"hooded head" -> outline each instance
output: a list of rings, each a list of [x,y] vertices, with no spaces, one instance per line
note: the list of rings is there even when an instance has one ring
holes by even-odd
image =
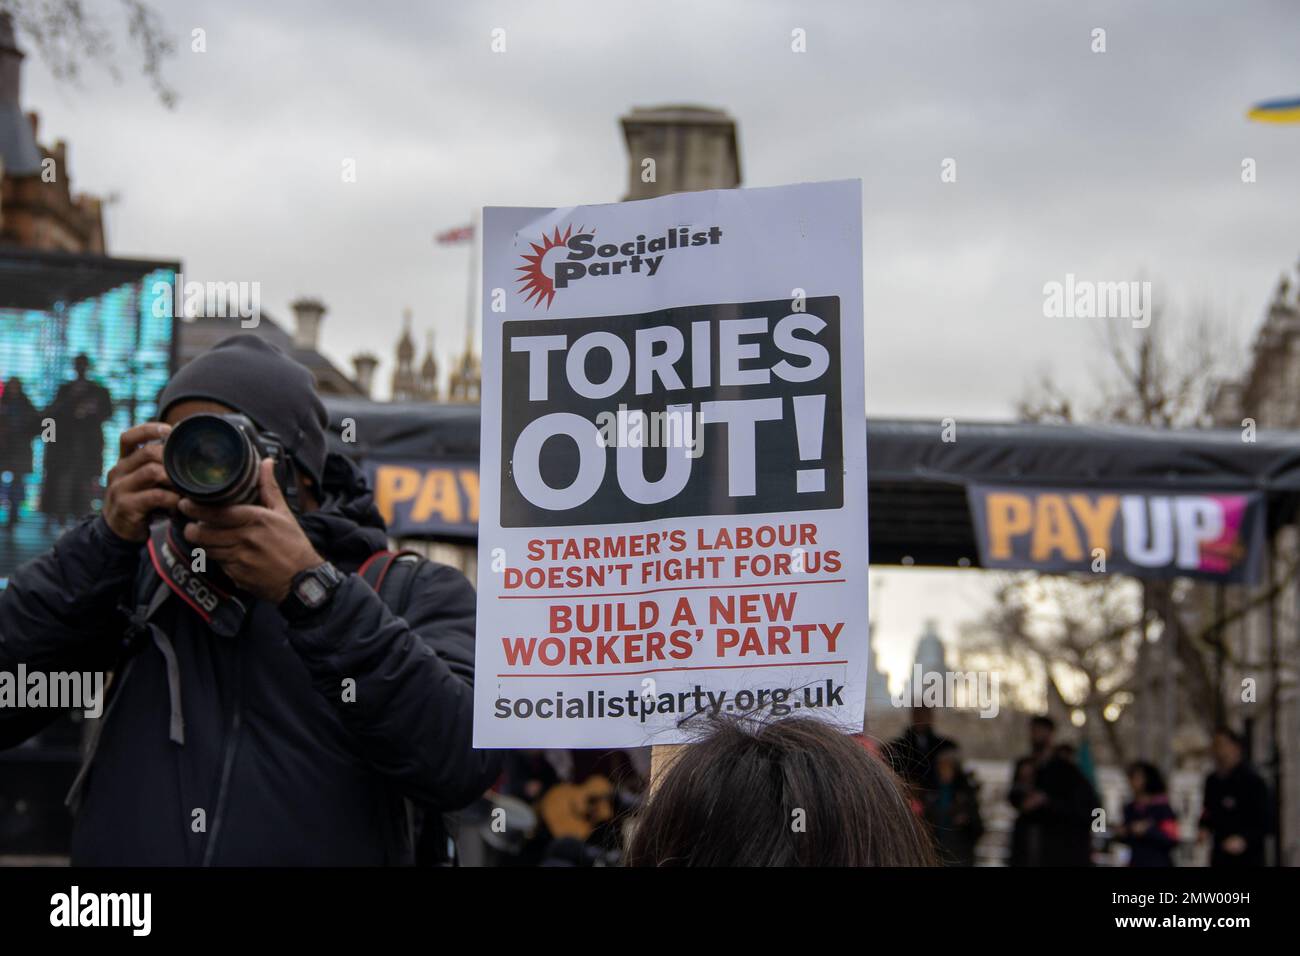
[[[272,344],[252,334],[240,334],[227,338],[180,369],[165,386],[159,398],[159,418],[164,418],[171,407],[186,399],[215,401],[247,416],[260,430],[276,433],[299,467],[318,487],[322,486],[327,452],[327,414],[315,391],[312,373]]]

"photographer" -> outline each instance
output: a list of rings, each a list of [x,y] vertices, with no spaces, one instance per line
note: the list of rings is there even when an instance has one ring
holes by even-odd
[[[0,596],[0,669],[113,671],[106,714],[93,724],[89,754],[70,800],[77,807],[72,852],[73,864],[212,865],[363,865],[408,863],[412,860],[411,802],[437,814],[472,802],[496,777],[496,756],[471,748],[475,594],[460,572],[424,560],[407,570],[405,606],[393,608],[358,572],[387,545],[383,522],[356,467],[326,450],[326,417],[307,370],[258,337],[238,334],[180,369],[159,397],[160,422],[137,425],[120,436],[120,459],[111,471],[102,514],[74,527],[47,553],[17,570]],[[247,455],[245,503],[199,503],[176,487],[189,474],[201,490],[231,469],[218,436],[243,434],[210,417],[211,435],[188,425],[189,444],[161,443],[189,418],[243,414],[259,442],[284,449],[278,460]],[[58,715],[53,711],[0,710],[0,746],[14,746]]]

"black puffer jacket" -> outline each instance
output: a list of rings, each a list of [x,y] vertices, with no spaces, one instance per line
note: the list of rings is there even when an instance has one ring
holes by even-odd
[[[406,800],[445,811],[469,804],[494,780],[498,764],[494,753],[471,749],[475,611],[474,590],[457,570],[425,561],[418,571],[410,602],[400,619],[360,577],[348,575],[323,622],[302,628],[290,627],[271,603],[253,601],[241,632],[233,640],[219,637],[173,595],[152,619],[169,637],[177,659],[184,743],[173,741],[167,659],[152,641],[139,642],[126,667],[120,652],[129,623],[120,608],[134,604],[137,576],[155,573],[142,547],[118,540],[97,517],[64,534],[51,551],[18,569],[0,595],[0,669],[63,671],[116,670],[98,745],[82,790],[73,836],[73,864],[180,865],[373,865],[412,861]],[[342,571],[353,572],[373,553],[386,547],[383,524],[357,470],[335,455],[327,466],[325,506],[300,520],[316,548]],[[53,718],[51,712],[0,709],[0,746],[13,746]],[[346,680],[355,680],[355,702],[344,702]]]

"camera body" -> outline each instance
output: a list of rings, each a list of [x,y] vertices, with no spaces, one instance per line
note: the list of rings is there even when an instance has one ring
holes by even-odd
[[[173,428],[163,446],[163,465],[172,484],[178,492],[197,503],[214,506],[255,503],[260,499],[259,474],[261,461],[268,457],[275,462],[276,478],[292,509],[297,510],[297,482],[292,458],[279,437],[273,433],[261,431],[247,416],[236,413],[224,414],[200,413],[184,419]]]

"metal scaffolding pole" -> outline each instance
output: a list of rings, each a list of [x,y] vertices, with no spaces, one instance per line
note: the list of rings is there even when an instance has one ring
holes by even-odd
[[[1226,630],[1225,619],[1226,587],[1222,582],[1214,584],[1214,631],[1216,643],[1215,649],[1214,694],[1213,716],[1214,726],[1221,726],[1226,720],[1225,702],[1226,664]]]
[[[1142,606],[1140,622],[1140,640],[1137,653],[1136,706],[1137,728],[1136,726],[1137,751],[1140,758],[1147,761],[1151,759],[1150,739],[1151,711],[1149,696],[1149,666],[1150,650],[1147,638],[1150,601],[1150,588],[1146,580],[1141,580]]]
[[[1268,710],[1270,755],[1269,764],[1273,793],[1273,812],[1275,827],[1272,865],[1280,865],[1282,841],[1282,796],[1281,755],[1279,738],[1280,670],[1278,650],[1277,619],[1276,566],[1277,556],[1276,535],[1269,542],[1267,558],[1269,594],[1267,604],[1268,647],[1269,667],[1269,699]]]
[[[1161,603],[1163,620],[1161,639],[1162,683],[1162,714],[1161,753],[1158,763],[1167,777],[1171,775],[1174,764],[1174,738],[1177,722],[1177,627],[1174,620],[1173,580],[1164,585]]]

